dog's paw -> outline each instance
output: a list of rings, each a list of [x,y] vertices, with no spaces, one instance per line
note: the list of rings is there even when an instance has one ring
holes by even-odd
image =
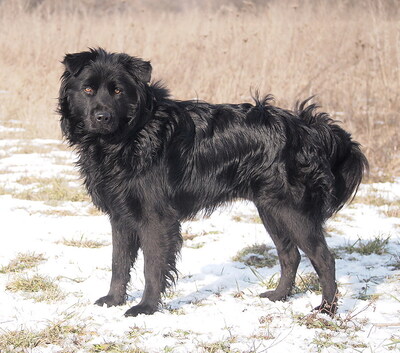
[[[258,295],[262,298],[266,298],[273,302],[278,301],[285,301],[288,295],[275,290],[273,291],[268,291],[260,294]]]
[[[123,305],[125,302],[125,298],[116,298],[116,297],[111,295],[107,295],[98,299],[94,304],[99,306],[103,306],[105,303],[107,306],[107,307]]]
[[[124,313],[125,317],[132,316],[134,317],[140,314],[151,315],[158,310],[158,309],[157,305],[156,307],[149,305],[137,305],[130,308],[125,314]]]
[[[314,308],[313,311],[316,311],[323,314],[326,314],[332,317],[336,314],[337,308],[337,302],[329,303],[326,301],[322,301],[324,302],[320,305]]]

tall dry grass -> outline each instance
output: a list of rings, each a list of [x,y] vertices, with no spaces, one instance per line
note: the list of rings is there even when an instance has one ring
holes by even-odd
[[[111,51],[123,51],[152,61],[154,79],[163,79],[177,99],[197,98],[214,102],[251,101],[250,89],[274,94],[278,105],[291,108],[296,101],[314,95],[325,111],[343,122],[344,127],[351,131],[364,147],[370,161],[373,175],[385,174],[400,175],[399,135],[400,127],[400,17],[395,0],[367,1],[343,0],[334,2],[319,0],[297,1],[279,1],[235,2],[182,0],[177,2],[133,0],[120,1],[102,0],[70,1],[50,0],[1,0],[0,8],[0,93],[0,114],[0,121],[19,120],[27,128],[26,136],[60,138],[56,108],[62,56],[67,52],[75,52],[91,47],[101,46]]]

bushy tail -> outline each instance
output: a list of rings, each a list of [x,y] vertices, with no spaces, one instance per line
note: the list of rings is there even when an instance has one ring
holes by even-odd
[[[315,127],[315,130],[318,134],[318,139],[324,148],[325,152],[329,159],[331,167],[331,171],[334,177],[334,193],[330,207],[330,213],[334,213],[341,209],[345,204],[353,199],[356,193],[365,173],[368,172],[369,167],[367,159],[360,149],[360,144],[352,140],[351,135],[334,122],[326,113],[316,113],[317,106],[313,104],[306,106],[309,99],[299,105],[296,112],[300,118],[304,120],[311,126]]]
[[[332,167],[332,172],[335,177],[335,197],[333,207],[335,213],[342,208],[344,204],[353,199],[363,178],[364,173],[368,171],[368,162],[365,156],[362,152],[358,143],[353,141],[350,141],[348,149],[343,155],[339,156],[336,162]]]

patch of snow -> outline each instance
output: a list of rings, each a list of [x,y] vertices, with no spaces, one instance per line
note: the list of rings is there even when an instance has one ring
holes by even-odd
[[[47,259],[35,268],[25,271],[28,275],[39,274],[53,278],[66,295],[65,299],[54,302],[36,302],[20,292],[16,293],[5,290],[7,284],[16,274],[0,274],[0,328],[5,331],[26,329],[39,330],[68,316],[68,325],[84,324],[93,335],[84,347],[107,342],[120,342],[126,345],[133,344],[148,352],[161,352],[172,346],[174,352],[204,352],[202,346],[218,342],[226,342],[232,352],[261,352],[318,351],[316,338],[324,332],[334,335],[332,339],[344,344],[345,349],[332,351],[354,352],[355,348],[349,343],[364,345],[362,349],[374,352],[386,352],[395,338],[399,341],[400,293],[400,271],[391,266],[400,252],[400,218],[386,217],[379,208],[371,205],[355,204],[342,210],[339,218],[327,222],[335,227],[327,241],[331,248],[353,244],[359,239],[366,241],[390,234],[388,252],[382,255],[343,254],[336,262],[336,271],[341,297],[337,319],[331,319],[322,315],[323,319],[335,323],[353,316],[349,322],[360,328],[351,332],[351,339],[348,330],[335,331],[302,325],[299,317],[309,314],[321,299],[319,294],[308,292],[294,295],[285,302],[271,302],[257,295],[266,290],[262,282],[279,276],[279,267],[253,269],[231,259],[244,247],[259,243],[273,244],[262,225],[247,220],[257,215],[255,207],[248,202],[238,202],[218,209],[211,217],[183,223],[183,231],[196,236],[191,240],[185,241],[178,267],[181,276],[174,289],[164,300],[163,309],[151,316],[123,317],[124,311],[139,302],[144,289],[143,258],[139,257],[132,272],[128,303],[120,307],[107,308],[94,306],[94,301],[107,293],[111,276],[111,245],[93,249],[68,246],[62,242],[66,239],[90,239],[110,244],[111,240],[109,220],[106,216],[93,216],[81,211],[89,207],[88,203],[65,202],[55,207],[42,202],[20,200],[6,194],[0,197],[0,208],[3,244],[0,253],[0,267],[6,265],[20,253],[42,254]],[[22,144],[43,145],[60,145],[58,140],[0,140],[0,146],[7,147],[7,155],[0,159],[0,187],[23,190],[18,180],[21,176],[64,177],[73,170],[74,153],[55,149],[45,153],[18,154],[16,148]],[[394,183],[362,185],[360,193],[368,193],[371,186],[390,202],[400,199],[400,178]],[[303,254],[298,274],[315,273],[309,261]],[[45,211],[67,210],[78,215],[72,216],[46,215]],[[60,351],[60,346],[49,345],[32,351],[44,353]],[[139,331],[136,341],[128,337],[132,330]],[[74,176],[69,175],[66,180],[72,180]]]
[[[22,128],[8,127],[7,127],[0,125],[0,133],[3,132],[22,132],[26,130]]]

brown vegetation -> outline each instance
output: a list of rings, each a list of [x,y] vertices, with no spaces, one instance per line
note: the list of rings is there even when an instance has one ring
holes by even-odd
[[[101,46],[111,51],[123,51],[152,61],[154,79],[162,79],[168,86],[176,99],[197,98],[213,102],[251,101],[251,90],[259,90],[262,94],[272,93],[280,106],[291,108],[296,101],[314,95],[323,108],[355,135],[362,144],[370,160],[372,175],[400,175],[399,139],[400,103],[400,16],[394,0],[368,1],[342,0],[334,2],[321,0],[295,1],[209,1],[196,2],[191,0],[171,2],[160,0],[93,1],[27,0],[2,0],[0,6],[0,123],[10,120],[19,120],[28,131],[20,137],[60,137],[56,108],[59,80],[62,69],[60,62],[65,52],[75,52],[91,47]]]

